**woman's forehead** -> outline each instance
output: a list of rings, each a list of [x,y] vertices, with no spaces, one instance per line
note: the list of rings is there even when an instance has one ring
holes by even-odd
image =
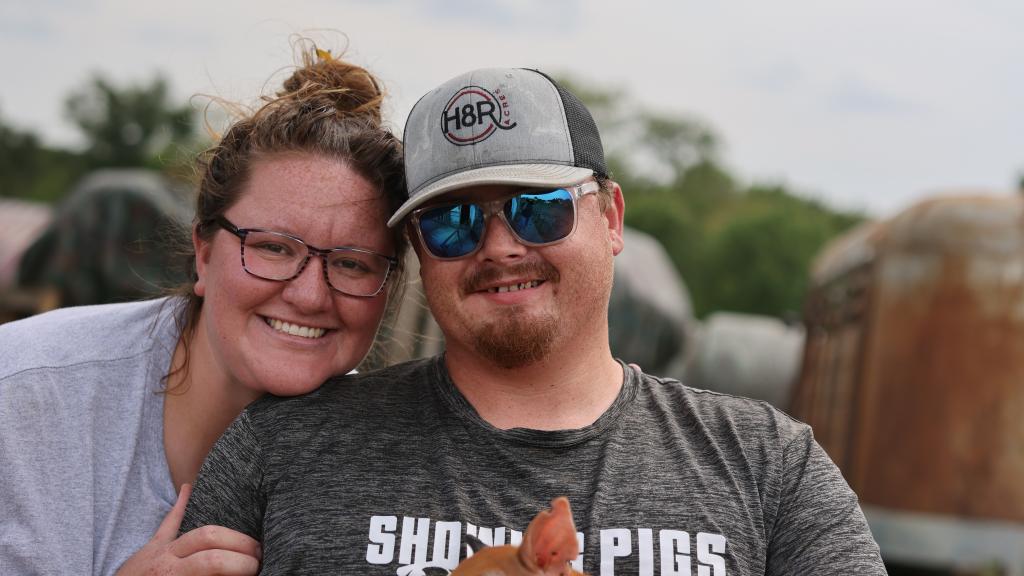
[[[254,162],[247,181],[241,191],[241,197],[252,195],[271,204],[292,204],[300,202],[322,208],[365,206],[373,208],[385,201],[383,192],[342,160],[311,154],[292,154],[266,157]]]

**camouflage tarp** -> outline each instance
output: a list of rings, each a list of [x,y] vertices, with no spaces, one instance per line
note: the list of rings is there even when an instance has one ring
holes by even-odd
[[[180,267],[177,246],[170,240],[191,222],[190,208],[183,195],[175,191],[154,172],[142,170],[105,170],[95,172],[83,179],[59,206],[49,227],[26,251],[19,266],[18,283],[23,288],[56,290],[60,306],[81,305],[131,300],[158,294],[163,288],[184,281],[187,272]]]

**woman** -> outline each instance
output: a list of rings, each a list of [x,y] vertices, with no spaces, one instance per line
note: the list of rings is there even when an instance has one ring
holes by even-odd
[[[294,395],[312,391],[331,375],[348,372],[364,358],[373,341],[390,295],[398,287],[405,245],[400,230],[390,231],[383,224],[406,196],[400,143],[380,122],[381,88],[371,73],[308,46],[301,66],[261,108],[233,124],[200,161],[201,176],[192,239],[195,280],[181,295],[147,302],[64,309],[0,327],[0,573],[113,573],[136,551],[121,573],[141,573],[155,566],[167,570],[231,564],[238,573],[253,571],[258,544],[226,529],[197,531],[174,539],[188,487],[213,443],[244,406],[264,393]],[[172,509],[177,492],[184,487],[178,506]]]

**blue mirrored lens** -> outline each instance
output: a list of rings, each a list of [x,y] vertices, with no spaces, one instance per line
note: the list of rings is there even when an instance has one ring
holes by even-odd
[[[422,212],[419,217],[420,229],[424,243],[431,253],[442,258],[455,258],[472,252],[480,241],[484,228],[484,214],[478,206],[470,204],[462,204],[453,206],[440,207]]]
[[[557,189],[547,192],[534,194],[526,193],[513,197],[503,205],[504,214],[511,228],[518,237],[527,242],[537,244],[548,243],[563,239],[572,231],[574,220],[573,200],[570,191],[563,189]]]

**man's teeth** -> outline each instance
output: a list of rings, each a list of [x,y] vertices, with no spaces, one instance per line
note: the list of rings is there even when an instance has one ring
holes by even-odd
[[[488,291],[492,293],[501,293],[518,291],[527,288],[534,288],[540,285],[540,280],[535,280],[528,282],[518,284],[491,288]]]
[[[268,318],[267,323],[275,330],[291,335],[314,339],[319,338],[326,332],[326,329],[297,325],[275,319]]]

